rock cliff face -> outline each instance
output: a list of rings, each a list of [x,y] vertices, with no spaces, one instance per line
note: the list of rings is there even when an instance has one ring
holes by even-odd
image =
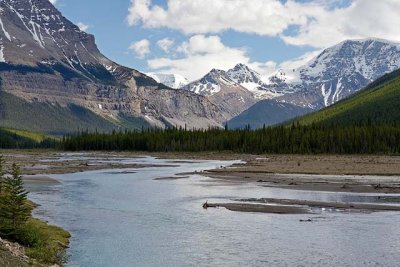
[[[183,91],[176,91],[135,70],[124,67],[108,59],[98,50],[93,36],[82,31],[75,25],[68,20],[47,0],[0,0],[0,68],[1,90],[19,97],[27,101],[44,102],[56,105],[66,106],[70,104],[75,104],[83,107],[123,127],[118,118],[122,116],[142,117],[152,125],[162,127],[172,125],[194,127],[220,126],[225,119],[220,113],[218,108],[202,96]],[[74,129],[64,129],[69,131]]]

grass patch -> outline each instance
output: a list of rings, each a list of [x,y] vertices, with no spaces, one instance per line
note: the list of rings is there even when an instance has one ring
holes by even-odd
[[[33,140],[33,141],[37,142],[41,142],[46,139],[48,138],[48,137],[40,133],[25,131],[26,130],[8,129],[5,128],[1,130],[3,130],[17,135],[19,135],[18,136]]]
[[[48,224],[40,220],[34,218],[30,218],[21,231],[21,236],[17,239],[26,246],[27,246],[26,251],[27,256],[36,261],[43,264],[57,264],[61,265],[65,264],[67,260],[66,249],[68,247],[70,235],[66,230],[56,226]]]

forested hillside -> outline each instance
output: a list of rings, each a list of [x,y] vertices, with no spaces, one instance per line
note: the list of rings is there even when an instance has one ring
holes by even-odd
[[[297,120],[301,125],[309,125],[313,123],[336,123],[350,125],[356,123],[371,123],[376,124],[400,122],[400,70],[397,70],[380,78],[368,86],[368,87],[349,98],[341,101],[334,105],[315,113],[310,114]]]

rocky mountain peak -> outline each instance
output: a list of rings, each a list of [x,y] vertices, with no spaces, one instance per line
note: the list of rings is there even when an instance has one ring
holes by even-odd
[[[292,72],[295,78],[285,82],[277,78],[274,86],[278,88],[285,87],[289,89],[295,93],[280,97],[286,101],[316,109],[328,106],[358,91],[374,80],[385,74],[400,68],[400,45],[389,41],[377,39],[364,39],[362,40],[348,40],[326,49],[308,63]]]
[[[131,125],[126,118],[134,118],[135,125],[138,117],[151,125],[161,127],[173,125],[188,125],[188,127],[201,127],[218,126],[225,118],[219,112],[218,108],[203,97],[186,91],[174,90],[158,83],[152,78],[138,71],[120,65],[106,58],[99,50],[96,45],[94,36],[82,31],[70,21],[64,17],[48,0],[0,0],[0,68],[1,90],[22,99],[21,101],[35,101],[61,107],[77,106],[87,111],[77,114],[84,117],[88,110],[115,123],[116,127],[120,125]],[[65,129],[72,131],[77,129]]]
[[[230,79],[226,72],[222,70],[216,69],[214,68],[202,78],[189,84],[182,89],[190,91],[205,96],[210,96],[220,92],[222,86],[234,86],[236,83]]]
[[[211,102],[218,106],[227,118],[235,117],[258,101],[251,92],[231,78],[225,70],[213,69],[199,80],[193,82],[182,88],[184,90],[190,91],[207,97]]]
[[[58,72],[64,75],[72,76],[98,82],[116,83],[116,76],[121,75],[122,68],[101,54],[96,45],[94,36],[80,30],[80,28],[67,19],[47,0],[0,0],[0,62],[16,65],[25,65],[37,67]]]
[[[94,40],[93,36],[82,31],[78,27],[68,20],[47,0],[0,0],[1,27],[0,35],[6,46],[16,46],[20,48],[19,54],[23,56],[26,61],[31,62],[38,59],[38,56],[42,56],[42,59],[49,59],[49,57],[61,57],[68,61],[68,59],[64,57],[70,54],[74,54],[81,49],[88,50],[95,53],[99,53]],[[17,60],[11,53],[7,60],[12,63]],[[27,52],[31,55],[27,58],[24,52]],[[34,58],[29,60],[32,56]]]
[[[239,84],[254,94],[256,98],[261,99],[268,99],[280,96],[280,93],[275,90],[271,87],[264,81],[267,80],[257,72],[244,64],[237,64],[234,68],[227,71],[227,75],[228,75],[230,79]]]
[[[254,83],[261,84],[262,82],[261,75],[259,74],[255,71],[251,69],[246,65],[242,64],[237,64],[234,68],[227,71],[228,76],[233,80],[237,81],[239,83]]]

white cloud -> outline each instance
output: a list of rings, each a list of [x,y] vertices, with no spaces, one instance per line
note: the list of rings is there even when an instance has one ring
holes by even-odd
[[[221,41],[220,37],[216,36],[209,36],[207,37],[203,35],[196,35],[192,37],[191,37],[188,42],[184,42],[181,46],[178,47],[178,51],[187,54],[206,54],[223,52],[226,48],[227,49]]]
[[[157,44],[160,48],[161,49],[166,53],[170,53],[169,52],[171,48],[174,44],[174,40],[173,40],[169,38],[165,38],[160,40],[157,42]]]
[[[143,59],[146,55],[150,53],[150,44],[149,40],[145,39],[142,39],[142,40],[132,43],[129,48],[131,50],[135,53],[137,57]]]
[[[249,57],[245,48],[235,48],[224,45],[219,36],[193,35],[187,42],[183,42],[176,50],[181,54],[181,58],[167,58],[167,57],[151,59],[147,61],[149,68],[157,72],[174,73],[179,74],[191,80],[195,80],[201,77],[207,73],[213,68],[225,70],[229,69],[240,63],[247,64],[263,75],[268,75],[275,71],[278,66],[275,62],[269,61],[264,63],[256,62],[251,62]]]
[[[293,0],[289,0],[284,3],[278,0],[168,0],[166,8],[153,4],[151,0],[132,0],[127,19],[130,25],[140,24],[148,28],[158,28],[165,27],[181,31],[187,34],[197,34],[218,33],[231,29],[238,32],[259,34],[265,36],[279,36],[289,44],[298,45],[309,45],[319,48],[327,47],[346,39],[377,37],[396,41],[400,41],[400,35],[398,29],[400,25],[400,17],[397,12],[400,8],[400,0],[352,0],[350,5],[345,5],[346,1],[340,0],[313,0],[306,2],[297,2]],[[298,32],[287,35],[286,30],[291,26],[298,28]]]
[[[370,0],[354,0],[351,5],[345,8],[330,10],[324,10],[320,13],[316,15],[312,21],[302,27],[297,35],[293,36],[282,36],[287,43],[295,45],[303,45],[312,44],[313,46],[322,48],[328,46],[333,45],[347,39],[353,39],[375,37],[400,42],[400,16],[397,14],[400,9],[400,1],[396,0],[386,0],[382,1]]]
[[[215,33],[230,29],[242,32],[255,33],[263,35],[275,35],[280,33],[285,30],[290,23],[302,24],[307,21],[307,16],[312,14],[322,8],[312,4],[298,4],[290,0],[285,5],[277,0],[200,0],[169,0],[167,9],[151,4],[151,0],[132,0],[132,2],[127,19],[130,25],[135,25],[141,23],[146,27],[152,28],[165,27],[180,30],[186,33]],[[307,6],[307,8],[299,9],[300,5],[301,7]]]
[[[219,37],[214,35],[210,36],[200,35],[193,35],[188,41],[184,42],[176,49],[181,54],[180,58],[163,57],[151,59],[147,61],[148,66],[153,72],[174,73],[179,74],[187,78],[191,81],[201,78],[213,68],[227,70],[239,63],[245,64],[259,73],[264,77],[268,77],[280,69],[289,70],[295,69],[302,66],[310,61],[322,51],[320,50],[309,52],[300,57],[279,64],[273,61],[261,62],[253,62],[248,55],[248,51],[244,48],[235,48],[224,45]]]
[[[155,71],[161,71],[171,73],[176,73],[182,75],[190,80],[194,80],[199,78],[208,72],[213,68],[222,69],[227,69],[232,67],[238,63],[248,63],[249,59],[246,54],[246,50],[241,48],[234,48],[228,47],[223,44],[218,36],[213,36],[195,35],[186,42],[182,43],[177,50],[181,53],[181,57],[176,59],[174,58],[157,58],[148,60],[148,66]]]
[[[81,22],[78,22],[77,25],[81,31],[82,31],[86,32],[88,29],[89,27],[90,26]]]

